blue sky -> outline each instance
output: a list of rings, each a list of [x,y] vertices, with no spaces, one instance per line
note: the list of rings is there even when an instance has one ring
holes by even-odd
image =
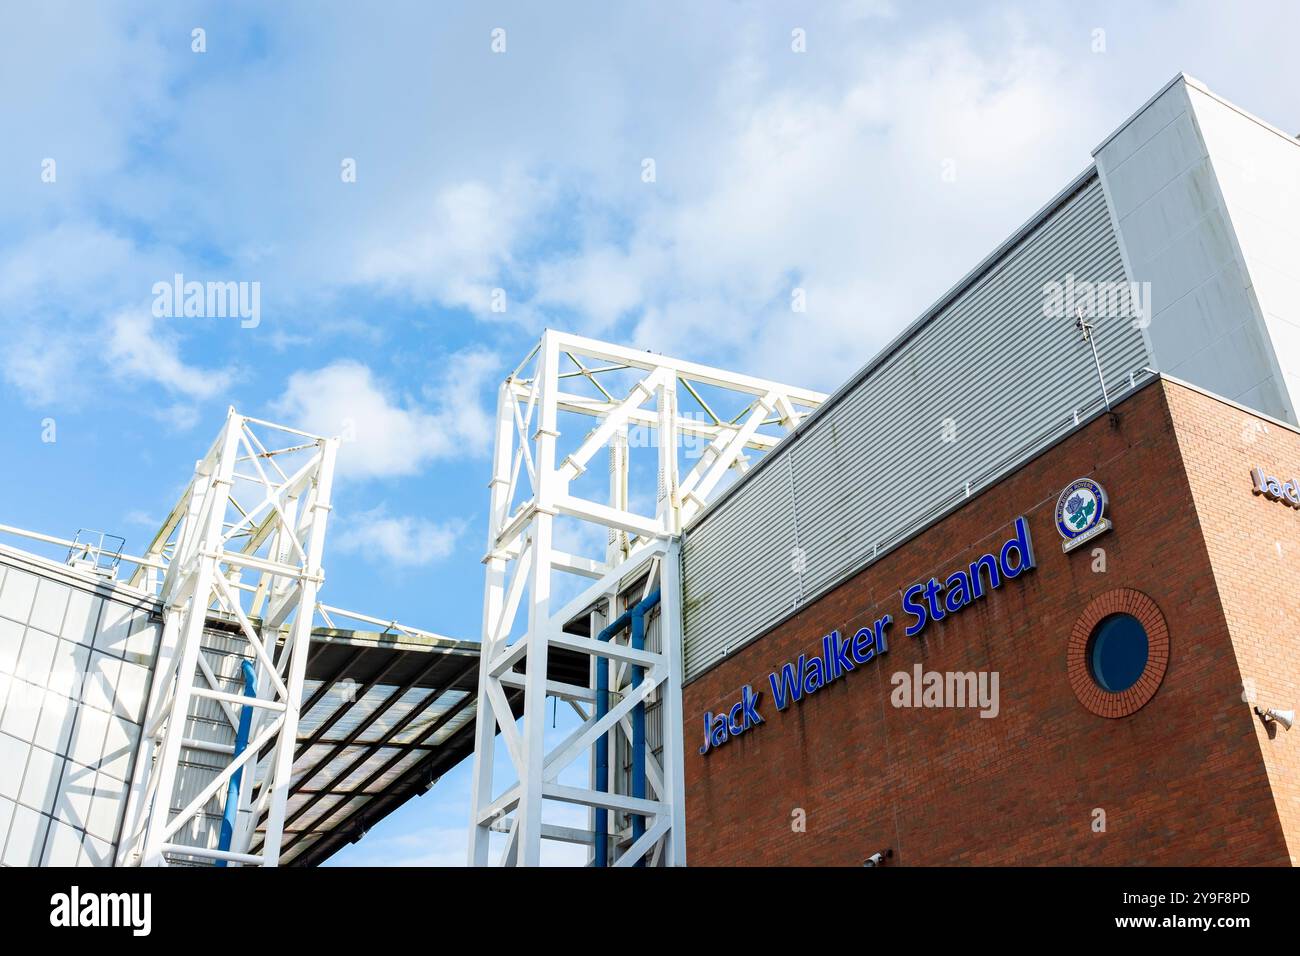
[[[332,434],[353,420],[358,438],[344,445],[323,600],[456,636],[477,637],[492,391],[547,325],[830,391],[1088,163],[1090,150],[1180,69],[1282,128],[1300,130],[1299,12],[1288,3],[913,4],[849,0],[821,3],[275,3],[6,3],[0,18],[0,521],[67,537],[84,526],[124,534],[128,550],[143,548],[223,420],[226,407]],[[337,859],[354,863],[463,863],[469,775],[462,766]],[[260,282],[261,321],[153,316],[154,284],[179,273],[191,280]],[[807,313],[790,313],[791,288],[806,289]],[[491,51],[493,29],[505,30],[506,52]],[[56,421],[56,442],[40,441],[46,418]],[[505,289],[506,311],[492,311],[492,290]],[[205,30],[206,52],[193,52],[193,29]],[[794,29],[805,32],[806,52],[791,50]]]

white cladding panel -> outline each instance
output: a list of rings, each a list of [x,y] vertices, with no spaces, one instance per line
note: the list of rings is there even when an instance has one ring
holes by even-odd
[[[1121,290],[1117,309],[1104,310],[1093,319],[1103,368],[1113,392],[1125,387],[1150,361],[1129,301],[1126,275],[1100,182],[1089,175],[927,319],[884,352],[789,443],[777,451],[688,531],[682,550],[685,672],[687,681],[761,633],[804,601],[834,584],[966,494],[995,480],[1009,465],[1073,427],[1076,412],[1096,410],[1101,393],[1091,355],[1069,317],[1045,317],[1045,285],[1052,282],[1111,282]],[[827,621],[828,630],[844,622]]]
[[[1153,313],[1148,335],[1154,364],[1163,372],[1286,421],[1296,423],[1296,398],[1300,391],[1300,198],[1300,143],[1220,99],[1194,81],[1181,76],[1176,78],[1093,153],[1111,205],[1131,279],[1150,284]]]
[[[133,599],[114,589],[79,582],[77,577],[0,551],[0,858],[4,865],[110,866],[116,849],[158,638],[154,604],[143,598]]]
[[[1230,219],[1257,308],[1261,312],[1285,386],[1290,407],[1294,414],[1300,394],[1300,141],[1229,105],[1198,86],[1189,84],[1187,90]]]

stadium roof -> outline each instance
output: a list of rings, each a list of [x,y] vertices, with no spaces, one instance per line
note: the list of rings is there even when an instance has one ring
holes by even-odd
[[[314,631],[282,846],[281,865],[316,866],[348,843],[358,840],[375,824],[410,799],[428,790],[443,774],[473,752],[479,658],[479,643],[403,633],[319,628]],[[550,663],[551,679],[585,683],[587,675],[572,672],[586,663],[576,654]],[[507,696],[518,715],[522,713],[522,689]],[[261,840],[260,831],[250,852],[257,853]]]

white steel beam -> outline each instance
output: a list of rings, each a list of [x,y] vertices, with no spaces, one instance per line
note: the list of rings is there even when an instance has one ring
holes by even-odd
[[[220,436],[196,467],[193,479],[152,543],[146,560],[166,567],[160,585],[164,624],[119,846],[118,865],[168,865],[176,857],[278,866],[313,620],[323,573],[322,562],[338,442],[240,415],[231,407]],[[191,740],[183,732],[203,700],[218,703],[233,726],[242,714],[251,713],[251,740],[240,754],[229,744]],[[254,665],[256,696],[245,695],[241,676],[216,673],[202,651],[205,629],[218,617],[238,626],[225,636],[239,649],[226,659]],[[206,813],[221,808],[227,786],[238,770],[242,775],[236,803],[241,812],[229,847],[218,846],[218,835],[200,826]],[[178,775],[185,751],[196,748],[224,759],[222,766],[196,790],[192,774]],[[260,854],[244,853],[261,810],[268,814]],[[147,586],[148,577],[138,576],[137,586]],[[239,499],[258,502],[250,510]],[[267,611],[255,620],[265,601]]]
[[[557,404],[560,411],[599,417],[608,413],[617,407],[615,403],[562,393]],[[728,424],[714,424],[683,416],[675,425],[681,434],[702,437],[710,439],[733,432],[735,428]],[[627,420],[629,424],[652,428],[657,428],[659,424],[658,412],[652,409],[636,408],[628,413]],[[746,447],[759,451],[768,451],[780,443],[780,438],[758,432],[749,439]],[[797,416],[801,422],[803,416]]]
[[[604,847],[614,865],[685,865],[679,536],[719,488],[728,469],[746,470],[752,457],[773,448],[825,399],[818,392],[549,330],[499,388],[489,510],[469,857],[470,864],[537,865],[544,840],[563,839]],[[610,760],[628,751],[638,721],[651,719],[647,702],[653,702],[664,742],[663,756],[645,761],[646,798],[610,791],[620,775],[597,781],[598,753],[604,745]],[[656,589],[659,604],[648,612],[657,621],[658,651],[631,647],[627,629],[602,642],[595,631]],[[556,802],[586,805],[593,825],[605,818],[603,833],[558,828],[542,819],[545,805]],[[598,529],[605,538],[604,560],[556,548],[556,527]],[[545,746],[546,698],[568,701],[579,723],[561,742]],[[547,667],[557,650],[582,654],[590,661],[587,687],[551,677]],[[551,606],[554,574],[586,576],[592,583],[557,610]],[[654,464],[632,467],[630,428],[653,439]],[[587,473],[603,447],[609,451],[609,484],[595,493]],[[585,757],[591,780],[586,787],[558,783],[559,774]],[[596,691],[598,673],[609,673],[608,701]],[[625,816],[610,820],[607,811],[644,818],[644,834]],[[576,417],[590,423],[562,436],[561,415],[566,427]],[[507,766],[498,766],[497,733],[503,737]],[[681,402],[694,402],[701,410],[683,414]],[[693,456],[685,441],[706,446]],[[522,722],[514,718],[523,692]],[[506,835],[491,848],[492,833]]]
[[[538,507],[533,517],[531,534],[533,557],[529,575],[528,627],[531,633],[541,633],[550,624],[551,554],[554,515],[551,509],[561,483],[556,468],[557,414],[554,393],[558,377],[559,354],[555,338],[544,334],[537,361],[539,369],[539,425],[536,435],[536,476],[535,497]],[[548,642],[543,639],[528,641],[525,660],[526,678],[523,723],[523,760],[515,763],[520,787],[520,802],[516,817],[519,862],[525,866],[540,866],[543,791],[543,772]]]

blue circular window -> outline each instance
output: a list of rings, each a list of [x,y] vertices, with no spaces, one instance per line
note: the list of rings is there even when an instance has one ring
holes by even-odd
[[[1105,617],[1096,625],[1089,639],[1086,654],[1089,672],[1094,681],[1105,691],[1115,693],[1126,691],[1136,683],[1146,668],[1149,652],[1148,634],[1137,618],[1124,612]]]

